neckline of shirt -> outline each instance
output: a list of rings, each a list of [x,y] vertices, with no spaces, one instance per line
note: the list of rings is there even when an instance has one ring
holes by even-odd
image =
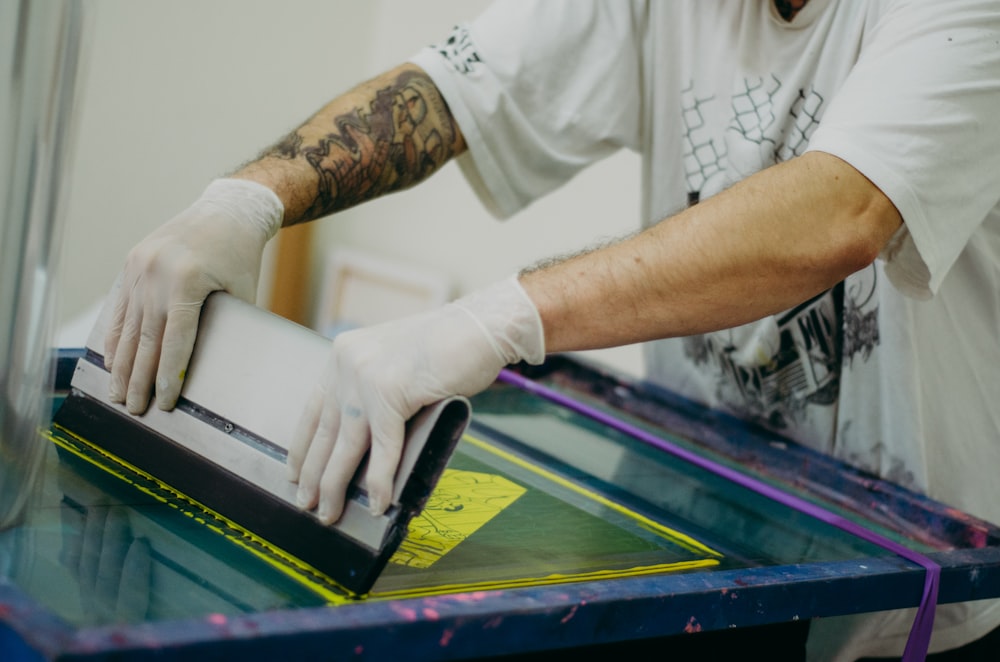
[[[767,0],[770,16],[773,22],[781,28],[794,30],[805,28],[811,25],[816,19],[834,0],[809,0],[803,8],[795,15],[791,21],[788,21],[779,14],[776,6],[774,0]]]

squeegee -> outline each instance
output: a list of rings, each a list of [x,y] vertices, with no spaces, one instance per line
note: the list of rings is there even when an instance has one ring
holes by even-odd
[[[104,367],[104,339],[110,320],[110,304],[104,307],[88,339],[85,355],[78,360],[66,399],[53,417],[53,423],[111,456],[155,477],[158,481],[225,518],[330,579],[353,595],[365,595],[406,535],[409,523],[422,509],[469,422],[472,410],[466,397],[450,397],[425,407],[407,423],[404,450],[396,476],[392,504],[381,517],[369,514],[363,462],[349,488],[343,515],[334,525],[324,525],[315,514],[296,507],[296,485],[287,480],[285,462],[294,427],[311,390],[320,379],[331,341],[311,330],[221,291],[207,297],[200,318],[198,335],[177,407],[167,412],[152,406],[138,417],[108,399],[109,372]]]

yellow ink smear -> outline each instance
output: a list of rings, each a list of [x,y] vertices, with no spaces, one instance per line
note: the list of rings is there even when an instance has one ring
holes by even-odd
[[[347,605],[362,597],[370,600],[405,599],[473,590],[497,590],[528,586],[539,586],[712,568],[719,565],[720,553],[691,538],[529,462],[469,435],[463,435],[463,441],[605,506],[630,519],[639,525],[704,558],[618,569],[598,570],[453,583],[446,582],[420,587],[376,592],[356,597],[325,575],[184,494],[63,427],[56,425],[46,435],[51,442],[173,508],[244,549],[285,576],[316,593],[330,606]],[[409,535],[390,562],[395,564],[417,568],[428,568],[527,493],[527,489],[499,475],[447,468],[432,493],[422,514],[411,521]]]
[[[428,568],[510,505],[526,492],[525,488],[497,475],[446,468],[421,514],[411,520],[409,534],[389,561],[394,564],[418,568]]]

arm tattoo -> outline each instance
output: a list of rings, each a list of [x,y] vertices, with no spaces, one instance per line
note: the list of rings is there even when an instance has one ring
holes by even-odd
[[[420,71],[403,71],[389,86],[376,90],[366,108],[359,106],[333,118],[332,130],[320,138],[307,141],[300,128],[261,155],[284,160],[303,159],[318,176],[319,182],[315,198],[300,220],[307,220],[327,215],[381,195],[406,188],[424,180],[455,155],[457,130],[453,117],[430,78]]]
[[[263,154],[261,156],[270,156],[282,159],[289,160],[296,158],[302,145],[302,138],[297,132],[293,132],[284,138]]]

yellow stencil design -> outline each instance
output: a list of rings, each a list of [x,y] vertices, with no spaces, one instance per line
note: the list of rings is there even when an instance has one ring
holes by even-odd
[[[526,492],[525,488],[497,475],[446,468],[420,515],[411,520],[409,534],[389,561],[395,564],[419,568],[428,568],[510,505]]]

